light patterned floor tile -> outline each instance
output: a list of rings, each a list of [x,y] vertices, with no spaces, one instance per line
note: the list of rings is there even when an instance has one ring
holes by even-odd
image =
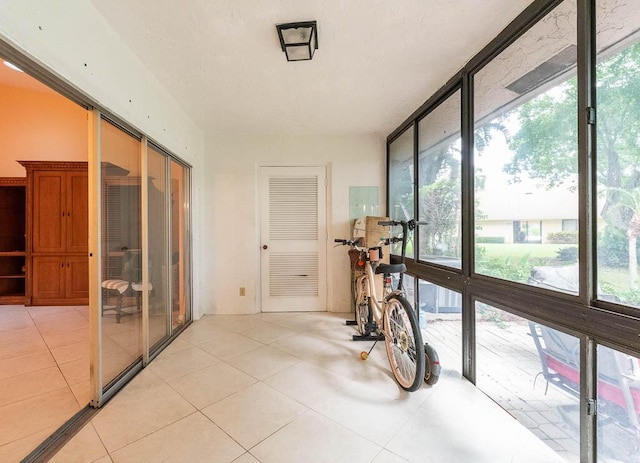
[[[199,344],[199,347],[207,352],[220,359],[225,360],[229,359],[247,352],[250,352],[263,346],[263,344],[240,334],[234,333],[228,333],[223,336],[218,337],[211,341],[205,343]]]
[[[78,403],[80,407],[84,407],[89,404],[90,400],[90,381],[84,381],[69,385],[70,388]]]
[[[301,359],[290,355],[284,352],[266,346],[265,346],[234,357],[226,362],[232,365],[257,379],[262,380],[301,361]]]
[[[211,323],[201,323],[194,323],[190,326],[180,335],[179,340],[195,345],[211,342],[231,332],[230,331],[221,326],[214,325]]]
[[[175,422],[194,412],[194,407],[167,385],[162,385],[149,389],[140,390],[135,394],[122,394],[115,397],[93,418],[92,422],[106,448],[110,453],[170,424]]]
[[[230,438],[214,424],[200,413],[196,412],[133,443],[111,454],[114,463],[123,463],[156,462],[163,461],[168,462],[201,463],[230,463],[244,453],[244,449]]]
[[[300,362],[266,379],[265,383],[286,395],[313,409],[318,403],[339,398],[341,394],[340,390],[347,380],[315,365],[308,362]]]
[[[71,362],[59,365],[59,368],[68,384],[75,384],[90,380],[89,358],[85,358],[77,360]]]
[[[169,381],[186,375],[192,372],[200,370],[206,367],[219,362],[219,359],[197,347],[191,347],[186,349],[171,353],[161,353],[148,367],[165,381]]]
[[[68,387],[0,407],[0,445],[14,441],[33,434],[42,430],[59,427],[81,409]]]
[[[221,362],[208,367],[204,369],[179,378],[169,382],[170,386],[177,391],[198,409],[201,409],[245,388],[256,382],[256,380],[243,372],[225,363]]]
[[[251,452],[261,463],[333,463],[337,462],[368,463],[381,451],[380,447],[313,411],[309,411],[253,448]]]
[[[47,393],[56,390],[66,388],[67,384],[59,369],[55,366],[33,372],[0,380],[0,406],[5,405]]]
[[[463,463],[511,463],[517,454],[531,450],[524,447],[522,433],[530,433],[513,418],[467,381],[459,378],[442,378],[442,382],[414,416],[399,431],[386,448],[396,454],[410,461],[419,461],[427,455],[433,462],[452,461]],[[560,463],[562,459],[539,441],[540,446],[536,450],[536,454],[540,461],[547,463]]]
[[[0,379],[3,379],[27,373],[56,365],[56,363],[50,352],[46,351],[41,351],[0,361]]]
[[[275,341],[297,334],[299,332],[275,324],[265,323],[257,327],[251,328],[241,333],[244,336],[265,344],[269,344]]]
[[[257,383],[202,410],[202,412],[245,448],[249,449],[295,419],[306,411],[306,407],[262,383]]]
[[[0,461],[8,463],[20,462],[48,437],[55,431],[56,427],[51,427],[51,428],[43,430],[3,445],[0,445]]]
[[[50,349],[51,349],[81,342],[89,342],[89,335],[88,328],[82,328],[71,331],[55,331],[47,333],[43,333],[42,337]]]
[[[234,463],[260,463],[255,457],[248,452],[241,456],[237,459],[232,462]]]
[[[81,342],[79,343],[71,344],[51,349],[51,352],[55,359],[58,364],[62,364],[90,357],[89,356],[89,344],[86,342]]]
[[[91,463],[98,459],[107,455],[107,452],[92,424],[88,423],[52,458],[48,461],[51,463],[67,463],[71,462],[78,463]]]

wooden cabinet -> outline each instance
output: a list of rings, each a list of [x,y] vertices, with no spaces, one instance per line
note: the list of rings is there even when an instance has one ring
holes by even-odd
[[[23,304],[25,297],[25,288],[26,276],[25,272],[26,260],[25,244],[26,178],[16,178],[0,177],[0,304]]]
[[[88,277],[89,271],[89,262],[86,254],[78,256],[72,255],[67,255],[65,262],[65,297],[68,299],[86,299],[88,304],[89,292],[89,281]]]
[[[20,161],[27,171],[26,254],[27,269],[26,294],[26,305],[59,305],[88,304],[88,182],[86,162],[62,162]]]
[[[88,299],[89,295],[88,278],[88,259],[84,256],[76,256],[70,255],[66,257],[61,255],[49,256],[40,255],[32,258],[33,269],[32,278],[32,287],[33,301],[43,304],[62,304],[66,301]]]
[[[34,300],[39,301],[45,301],[60,300],[65,298],[65,260],[64,256],[36,256],[32,258],[31,287]]]
[[[69,172],[45,170],[33,170],[32,253],[45,253],[88,252],[88,182],[86,172]]]

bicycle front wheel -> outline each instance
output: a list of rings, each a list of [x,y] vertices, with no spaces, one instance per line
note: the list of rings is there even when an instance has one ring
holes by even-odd
[[[403,296],[394,295],[387,300],[384,315],[385,343],[391,369],[397,381],[402,388],[410,392],[417,390],[421,385],[424,379],[425,363],[425,353],[422,338],[414,312],[407,300]]]

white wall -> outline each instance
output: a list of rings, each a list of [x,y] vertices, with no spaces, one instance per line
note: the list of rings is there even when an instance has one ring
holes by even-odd
[[[259,309],[260,283],[259,272],[260,245],[257,182],[258,168],[262,165],[310,165],[327,164],[329,173],[328,224],[329,249],[328,256],[328,310],[337,312],[350,310],[349,261],[346,247],[333,248],[333,238],[349,237],[349,186],[379,186],[381,205],[386,198],[385,183],[385,138],[377,134],[365,135],[309,135],[289,136],[265,135],[209,136],[206,140],[207,155],[204,164],[207,180],[204,190],[206,205],[203,214],[206,239],[203,297],[206,301],[205,313],[256,313]],[[246,296],[239,296],[240,286],[246,287]]]
[[[192,182],[193,188],[192,209],[193,213],[194,287],[194,315],[197,319],[202,312],[202,300],[200,290],[200,280],[202,261],[201,221],[202,199],[204,136],[202,132],[135,55],[125,46],[87,0],[3,0],[0,4],[0,39],[10,44],[35,61],[52,71],[109,110],[167,148],[194,167]]]
[[[331,177],[328,221],[330,238],[348,236],[349,186],[380,186],[381,203],[386,196],[384,189],[385,149],[384,137],[380,135],[288,136],[232,136],[204,138],[203,133],[128,48],[124,45],[87,0],[59,0],[52,2],[37,0],[3,0],[0,4],[0,38],[16,47],[26,55],[50,70],[153,139],[165,146],[194,167],[192,180],[194,312],[195,319],[202,313],[255,313],[258,309],[259,279],[258,264],[259,252],[257,210],[257,166],[272,163],[314,164],[327,163]],[[340,311],[349,309],[349,266],[346,249],[330,247],[328,258],[329,310]],[[246,296],[240,298],[238,289],[241,285],[247,288]]]

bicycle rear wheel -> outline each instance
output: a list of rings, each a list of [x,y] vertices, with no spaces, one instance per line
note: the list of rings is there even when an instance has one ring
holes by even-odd
[[[422,338],[414,312],[407,300],[403,296],[393,295],[387,301],[384,313],[385,344],[392,372],[398,383],[402,388],[410,392],[417,390],[421,385],[424,379],[425,363],[425,353]]]
[[[368,281],[366,276],[360,276],[354,281],[355,317],[359,333],[364,336],[369,334],[365,326],[370,322],[370,313],[368,301],[367,299]]]

